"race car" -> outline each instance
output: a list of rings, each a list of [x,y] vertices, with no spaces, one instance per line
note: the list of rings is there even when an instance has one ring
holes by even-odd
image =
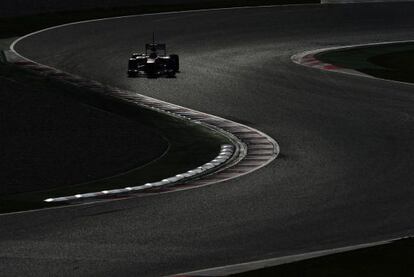
[[[129,59],[128,66],[128,72],[127,70],[128,77],[136,77],[140,76],[157,77],[163,76],[170,77],[175,77],[176,73],[179,72],[179,56],[175,54],[167,55],[166,47],[166,43],[155,43],[154,34],[153,36],[153,42],[145,45],[145,53],[141,54],[133,53]],[[162,51],[162,54],[159,54],[158,51]]]

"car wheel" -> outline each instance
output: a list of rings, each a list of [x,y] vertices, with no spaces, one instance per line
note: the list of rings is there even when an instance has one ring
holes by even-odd
[[[170,54],[170,59],[173,61],[172,66],[172,67],[175,72],[179,72],[179,56],[174,54],[172,54],[171,56]]]

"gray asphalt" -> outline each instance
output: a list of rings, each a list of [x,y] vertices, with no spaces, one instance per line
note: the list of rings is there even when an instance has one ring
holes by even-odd
[[[194,190],[94,205],[11,215],[0,217],[0,272],[4,275],[81,275],[154,276],[348,245],[412,234],[414,225],[413,150],[413,90],[411,86],[317,70],[293,64],[289,57],[298,52],[322,47],[388,40],[412,39],[414,28],[413,3],[385,5],[313,6],[245,9],[127,18],[71,26],[42,33],[24,40],[17,45],[17,51],[37,61],[109,84],[238,121],[259,129],[276,139],[282,148],[280,158],[261,170],[238,179]],[[140,49],[153,31],[182,57],[182,72],[177,79],[126,79],[126,61],[131,51]]]

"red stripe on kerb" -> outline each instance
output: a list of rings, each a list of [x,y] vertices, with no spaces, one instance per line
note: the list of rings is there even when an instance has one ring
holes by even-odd
[[[19,61],[20,62],[16,62],[13,64],[20,65],[34,65],[34,63],[33,62]]]
[[[307,62],[304,64],[311,66],[321,64],[321,62],[317,60],[313,60],[308,62]]]
[[[35,70],[42,71],[49,71],[53,70],[53,69],[46,67],[36,67]]]
[[[324,65],[322,68],[326,70],[333,70],[338,69],[338,67],[334,65],[328,64],[329,65]]]

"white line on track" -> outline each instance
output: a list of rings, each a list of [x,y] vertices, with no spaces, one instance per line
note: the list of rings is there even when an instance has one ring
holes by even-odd
[[[195,271],[187,273],[174,275],[189,276],[193,275],[202,276],[221,276],[272,266],[293,262],[316,257],[368,247],[390,243],[397,239],[391,239],[393,240],[388,240],[339,248],[319,251],[295,255],[250,262],[213,268]],[[48,28],[31,33],[17,39],[11,44],[10,49],[16,53],[19,57],[32,61],[29,59],[24,57],[15,51],[16,44],[22,40],[30,36],[46,31],[62,27],[78,24],[108,20],[117,19],[137,17],[186,13],[205,12],[238,9],[270,8],[281,7],[277,5],[268,5],[270,6],[241,7],[210,9],[198,10],[180,11],[157,13],[135,15],[131,15],[97,19],[68,23]],[[405,40],[401,41],[392,41],[353,45],[338,47],[333,47],[314,50],[292,56],[292,60],[296,63],[301,64],[300,59],[307,54],[315,54],[328,51],[347,49],[357,47],[391,44],[409,42],[414,42],[414,40]],[[5,214],[6,215],[18,214],[43,210],[57,209],[66,208],[67,206],[17,212]],[[346,74],[362,76],[373,78],[372,76],[341,70],[333,70]],[[73,205],[71,206],[81,206],[90,204],[92,203],[82,203]],[[387,81],[408,84],[403,82],[388,80]],[[301,5],[282,5],[285,6],[303,6]],[[112,199],[111,201],[118,201],[123,199]]]
[[[84,20],[75,22],[67,23],[39,30],[20,37],[11,43],[10,48],[11,50],[21,57],[27,60],[33,61],[21,55],[15,51],[15,45],[22,40],[30,36],[46,31],[51,30],[62,27],[80,24],[94,22],[110,20],[119,19],[138,17],[143,17],[159,15],[181,14],[190,13],[196,13],[218,11],[232,10],[247,9],[254,9],[273,8],[284,7],[307,6],[320,6],[320,4],[288,4],[284,5],[272,5],[250,6],[231,7],[223,8],[200,9],[190,10],[186,10],[166,12],[150,13],[130,15],[101,18],[88,20]]]
[[[316,251],[300,254],[254,261],[230,265],[218,267],[210,268],[189,272],[170,275],[168,276],[172,277],[177,277],[204,276],[224,276],[256,270],[300,261],[329,255],[342,253],[350,251],[392,243],[403,238],[395,238],[392,239],[379,241],[337,248]],[[410,237],[403,237],[408,238]]]
[[[362,248],[390,243],[400,238],[388,240],[333,249],[317,251],[313,252],[258,261],[249,262],[245,263],[207,269],[181,274],[174,274],[174,276],[198,275],[199,276],[223,276],[223,271],[227,274],[239,272],[282,264],[330,254],[343,252]],[[29,60],[15,51],[16,44],[22,40],[30,36],[46,31],[62,27],[78,24],[108,20],[127,18],[138,17],[174,14],[191,13],[217,11],[227,10],[246,9],[273,8],[291,6],[319,6],[319,4],[294,4],[292,5],[270,5],[258,6],[236,7],[208,9],[154,13],[122,16],[106,18],[95,19],[69,23],[64,24],[47,28],[28,34],[17,39],[11,44],[10,49],[22,58]],[[367,45],[374,45],[409,42],[413,42],[414,40],[402,41],[382,42],[359,45],[319,49],[321,51],[325,51],[337,49],[342,49]],[[62,206],[35,210],[16,212],[0,215],[1,216],[48,210],[66,208],[69,206]],[[84,203],[72,205],[69,207],[88,205],[92,203]],[[403,82],[388,80],[385,81],[408,84]],[[111,201],[119,201],[123,199],[112,199]],[[293,58],[295,56],[292,56],[292,60],[297,63]],[[352,74],[348,72],[341,72],[348,74]]]
[[[228,173],[224,171],[218,173],[216,178],[207,176],[204,180],[196,181],[194,187],[200,187],[214,183],[220,182],[244,175],[256,170],[267,165],[277,157],[280,151],[278,143],[270,137],[258,130],[245,125],[233,122],[222,118],[161,101],[153,98],[137,94],[134,94],[135,97],[144,98],[149,102],[161,103],[166,106],[172,105],[193,113],[197,115],[201,115],[206,118],[205,122],[200,122],[188,116],[189,119],[199,123],[212,126],[216,125],[208,122],[207,118],[220,122],[218,128],[223,130],[228,133],[232,134],[232,131],[227,129],[225,125],[231,123],[233,127],[240,129],[248,129],[255,133],[273,147],[273,154],[263,154],[263,159],[256,164],[249,165],[249,167],[243,166],[237,173],[233,172]],[[242,9],[249,9],[272,8],[287,6],[310,6],[308,5],[273,5],[257,6],[237,7],[193,10],[143,14],[122,16],[96,19],[73,22],[47,28],[28,34],[17,39],[10,45],[11,52],[19,59],[32,64],[23,66],[39,71],[47,70],[51,76],[58,74],[58,78],[66,79],[68,81],[75,79],[83,79],[80,77],[70,75],[55,68],[40,64],[18,53],[15,49],[16,44],[26,38],[46,31],[68,26],[79,24],[108,20],[160,15],[207,12],[216,11]],[[62,206],[25,211],[2,214],[0,216],[13,214],[17,214],[37,211],[64,208],[69,206]],[[255,142],[250,141],[248,137],[244,138],[245,134],[234,134],[236,138],[246,139],[249,145],[255,145]],[[131,95],[127,95],[128,92],[119,90],[119,96],[123,96],[128,100]],[[70,206],[86,205],[96,202],[92,201],[87,203],[75,203]],[[177,189],[178,190],[185,190],[193,188],[189,186]],[[105,201],[118,201],[123,199],[109,199]],[[243,158],[256,154],[243,154]],[[96,82],[98,88],[102,85]],[[169,193],[173,191],[160,192],[163,193]],[[88,81],[91,83],[96,81]],[[222,127],[220,124],[224,124]],[[314,6],[315,4],[310,4]]]

